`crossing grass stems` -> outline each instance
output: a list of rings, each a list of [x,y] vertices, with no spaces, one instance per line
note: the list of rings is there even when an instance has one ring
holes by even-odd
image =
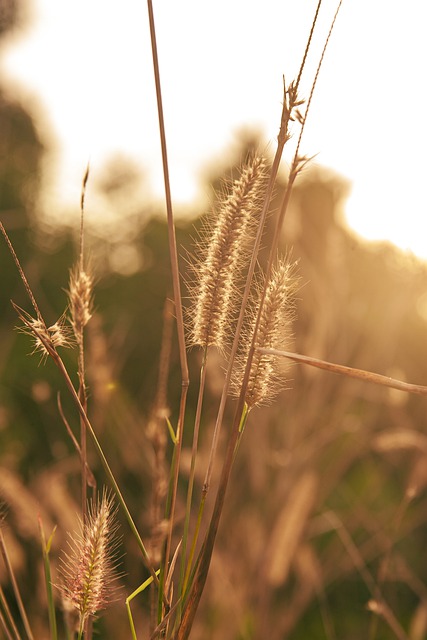
[[[333,20],[307,102],[300,98],[299,86],[322,2],[317,7],[297,79],[283,86],[283,103],[276,149],[272,162],[262,153],[254,152],[245,160],[236,179],[225,188],[196,241],[187,276],[190,303],[186,315],[182,301],[180,273],[168,172],[168,162],[153,7],[148,0],[149,14],[163,158],[171,267],[174,291],[173,311],[167,307],[157,396],[148,429],[157,461],[153,508],[159,540],[148,549],[127,506],[126,498],[113,473],[88,414],[85,356],[85,330],[93,314],[94,278],[84,258],[84,202],[89,169],[85,173],[82,189],[80,243],[77,263],[70,272],[67,310],[51,327],[47,325],[3,224],[0,228],[28,295],[33,313],[14,305],[21,323],[21,330],[33,338],[33,353],[53,360],[64,379],[79,416],[80,435],[75,437],[60,407],[60,412],[81,461],[81,530],[70,534],[69,548],[62,555],[58,578],[51,578],[51,546],[53,533],[46,539],[42,521],[39,529],[44,562],[51,640],[57,640],[57,601],[60,596],[70,638],[91,640],[94,621],[116,596],[120,573],[116,568],[120,542],[116,514],[120,507],[135,538],[149,577],[126,598],[129,626],[128,637],[138,638],[132,612],[143,592],[150,591],[152,604],[151,625],[146,637],[185,640],[189,638],[208,574],[231,472],[252,408],[273,402],[277,393],[287,386],[281,365],[283,358],[424,395],[427,388],[305,357],[292,351],[292,325],[295,314],[294,297],[300,285],[297,266],[288,255],[279,254],[279,237],[295,181],[310,160],[300,154],[302,135],[323,58],[341,3]],[[196,495],[196,475],[200,430],[210,365],[214,353],[219,353],[225,364],[223,383],[201,494]],[[313,500],[314,480],[310,474],[294,489],[300,505],[306,505],[298,515],[285,511],[282,529],[287,531],[286,546],[276,530],[277,543],[270,547],[271,563],[266,565],[267,581],[279,584],[289,564],[289,552]],[[189,383],[187,349],[200,350],[201,362],[183,521],[177,516],[176,508],[184,427]],[[284,148],[297,129],[297,143],[264,272],[260,268],[258,257]],[[19,625],[23,625],[28,638],[34,638],[0,528],[0,544],[20,613],[20,624],[16,623],[0,590],[0,626],[7,638],[20,639]],[[173,313],[176,319],[182,378],[182,392],[177,420],[170,418],[166,409],[166,391],[172,334],[170,323]],[[107,488],[98,493],[87,459],[86,437],[92,440],[104,469]],[[372,586],[370,609],[383,617],[398,637],[405,637],[396,618]],[[59,352],[65,348],[77,349],[77,386],[75,386]],[[234,395],[233,423],[226,425],[225,446],[219,455],[220,434],[224,431],[225,409]],[[172,459],[166,464],[167,438],[172,444]],[[214,491],[212,512],[206,512],[207,497]]]

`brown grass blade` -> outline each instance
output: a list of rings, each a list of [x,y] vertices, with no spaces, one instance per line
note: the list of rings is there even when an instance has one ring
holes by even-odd
[[[15,595],[16,603],[20,613],[22,622],[26,633],[29,640],[34,640],[34,638],[22,599],[9,556],[1,527],[0,529],[0,549],[9,579],[11,583],[14,595]]]
[[[154,15],[152,0],[147,0],[147,5],[149,21],[154,75],[156,91],[157,105],[163,169],[168,230],[169,249],[177,329],[181,372],[181,396],[179,414],[176,433],[177,437],[175,475],[173,479],[172,493],[169,513],[167,515],[170,522],[170,527],[166,545],[164,565],[168,567],[171,548],[172,531],[174,520],[180,460],[186,403],[189,384],[189,375],[186,349],[183,310],[177,248],[169,174],[169,170],[167,148],[159,65]]]
[[[423,395],[427,395],[427,386],[413,384],[404,382],[381,374],[337,364],[296,353],[273,349],[258,349],[262,353],[288,358],[297,362],[335,373],[380,385],[414,394]]]

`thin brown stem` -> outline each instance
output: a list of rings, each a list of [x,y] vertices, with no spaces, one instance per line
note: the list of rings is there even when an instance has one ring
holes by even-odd
[[[0,230],[2,233],[8,246],[10,252],[15,263],[22,281],[29,297],[32,305],[36,313],[38,319],[41,320],[42,318],[40,311],[34,296],[30,287],[19,260],[12,245],[7,233],[2,223],[0,221]]]
[[[390,377],[368,371],[337,364],[307,356],[291,352],[273,349],[258,349],[262,353],[283,357],[314,367],[361,380],[406,392],[419,395],[427,395],[427,386],[418,385],[404,382]]]
[[[60,397],[60,393],[58,391],[57,398],[57,404],[59,413],[69,436],[80,458],[81,454],[80,446],[77,439],[74,434],[68,421],[64,413]],[[88,483],[94,490],[96,487],[96,481],[94,475],[87,462],[86,463],[86,470]]]
[[[162,158],[166,206],[169,237],[169,244],[172,274],[175,309],[178,332],[179,349],[183,384],[188,383],[188,370],[185,339],[181,292],[175,229],[170,184],[168,158],[161,86],[154,17],[152,0],[147,0],[149,19],[153,61],[153,67],[155,79],[157,103],[159,126],[159,130],[161,142]]]
[[[168,159],[161,87],[154,16],[152,0],[147,0],[153,61],[153,68],[155,80],[160,139],[161,145],[168,229],[169,249],[171,264],[175,308],[182,379],[181,401],[176,434],[177,441],[176,446],[176,461],[169,517],[170,523],[165,553],[165,570],[169,563],[178,481],[186,402],[189,383],[189,377],[186,350],[182,301],[174,220],[170,185]]]
[[[191,459],[190,469],[187,493],[186,510],[183,536],[181,574],[181,593],[185,592],[188,578],[190,573],[193,556],[198,534],[197,527],[195,534],[194,541],[191,548],[186,569],[186,556],[191,510],[196,465],[197,451],[203,401],[206,383],[207,349],[206,347],[203,354],[203,361],[201,366],[198,398],[194,426]]]
[[[81,506],[83,523],[85,523],[87,516],[87,488],[88,484],[87,467],[87,442],[86,425],[80,417],[80,437],[81,481]],[[87,400],[85,374],[84,334],[84,325],[79,323],[78,330],[77,340],[78,346],[78,371],[79,387],[78,392],[81,403],[87,414]],[[84,273],[84,210],[86,187],[89,175],[89,163],[83,178],[81,194],[80,236],[79,259],[79,273]]]
[[[317,67],[313,82],[312,83],[308,99],[304,117],[300,131],[295,154],[295,158],[298,158],[302,137],[304,132],[306,119],[311,105],[318,79],[325,55],[331,37],[343,0],[340,0],[337,7],[328,32]],[[318,12],[320,8],[321,0],[319,0],[319,4],[317,9],[312,31],[317,20]],[[300,80],[300,74],[297,83],[297,88]],[[309,36],[311,41],[312,32]]]
[[[21,640],[21,637],[19,633],[7,602],[1,585],[0,586],[0,614],[1,624],[6,635],[8,640]]]
[[[295,85],[297,90],[298,89],[305,66],[306,61],[309,51],[312,39],[319,14],[322,2],[322,0],[319,0],[318,3],[315,14],[311,27],[309,35],[305,49],[302,62],[301,63],[298,75]]]
[[[34,640],[34,638],[26,612],[15,576],[9,557],[4,538],[3,533],[0,526],[0,551],[12,586],[16,601],[21,617],[22,622],[26,633],[29,640]]]

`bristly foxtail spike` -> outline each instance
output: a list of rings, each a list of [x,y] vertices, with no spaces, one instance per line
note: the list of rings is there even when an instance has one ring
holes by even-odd
[[[80,343],[83,330],[90,319],[92,315],[92,295],[93,279],[90,273],[80,268],[78,264],[74,269],[70,271],[68,295],[70,314],[70,320],[77,342]]]
[[[89,162],[82,181],[81,202],[80,245],[79,248],[79,257],[77,265],[70,272],[68,293],[70,313],[70,321],[78,344],[81,346],[83,339],[83,330],[90,319],[92,315],[92,302],[93,280],[92,274],[84,265],[84,208],[87,182],[89,177],[90,167]]]
[[[266,348],[266,345],[279,344],[285,345],[289,343],[292,333],[292,325],[295,315],[294,297],[299,281],[295,273],[296,265],[285,258],[279,260],[273,271],[266,287],[262,282],[258,284],[258,299],[249,312],[250,319],[249,326],[242,336],[243,344],[241,351],[238,356],[235,369],[233,373],[232,388],[233,395],[239,395],[248,354],[256,321],[259,306],[265,288],[265,295],[260,317],[253,359],[245,399],[249,411],[254,407],[271,402],[277,394],[284,386],[283,373],[279,370],[278,359],[259,352],[257,348]]]
[[[101,498],[90,502],[86,521],[80,523],[80,532],[70,537],[69,543],[70,551],[64,554],[61,560],[60,571],[62,583],[58,586],[64,602],[64,606],[68,611],[73,610],[78,614],[79,622],[79,632],[82,632],[88,619],[104,609],[114,597],[116,589],[115,584],[119,576],[116,571],[118,546],[121,539],[117,536],[118,526],[116,519],[117,508],[108,492],[104,491]]]
[[[219,203],[215,224],[208,224],[200,243],[202,249],[197,257],[193,268],[195,280],[191,293],[193,304],[191,311],[191,343],[206,348],[215,344],[221,351],[226,348],[238,305],[236,301],[236,293],[244,262],[249,252],[250,240],[256,227],[266,184],[266,161],[262,156],[254,155],[243,167],[239,178],[234,181],[230,193]]]

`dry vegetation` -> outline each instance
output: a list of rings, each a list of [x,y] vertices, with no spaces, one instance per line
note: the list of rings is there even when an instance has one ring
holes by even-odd
[[[310,103],[299,99],[299,79],[285,86],[276,154],[271,159],[250,147],[240,169],[223,188],[192,243],[188,226],[176,227],[167,189],[167,225],[154,219],[134,240],[140,251],[152,255],[146,270],[128,278],[105,274],[95,282],[85,254],[84,199],[89,174],[83,181],[78,259],[68,276],[59,274],[54,254],[27,261],[15,246],[13,225],[1,224],[9,270],[17,276],[10,288],[24,337],[12,332],[12,308],[4,314],[9,328],[3,329],[0,494],[4,506],[0,541],[3,557],[0,576],[0,633],[5,638],[173,638],[270,639],[319,637],[421,640],[427,634],[427,565],[423,555],[426,530],[426,486],[425,386],[425,363],[422,346],[426,337],[426,266],[403,256],[389,246],[363,245],[341,226],[339,219],[347,188],[336,176],[308,170],[297,145],[286,184],[276,177],[291,128],[298,141]],[[34,357],[27,357],[29,334]]]

